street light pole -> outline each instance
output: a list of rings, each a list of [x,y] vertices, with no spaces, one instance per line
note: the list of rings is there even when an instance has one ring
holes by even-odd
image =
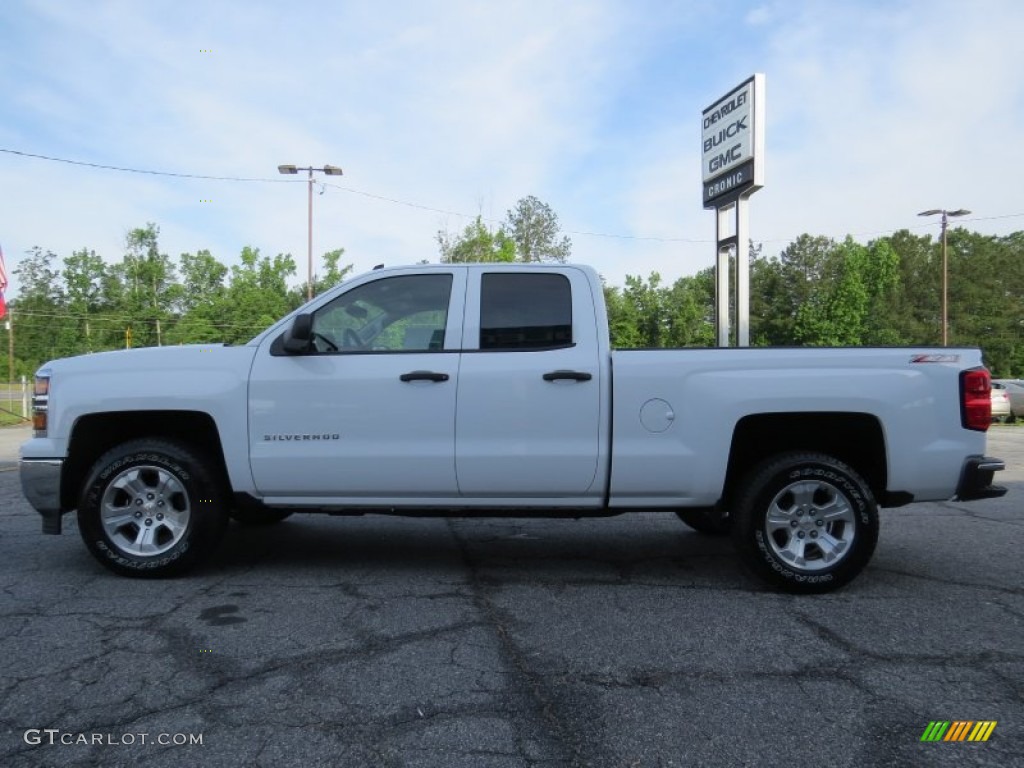
[[[313,299],[313,276],[312,238],[313,224],[312,210],[313,200],[313,168],[308,168],[308,223],[307,246],[307,300]]]
[[[321,172],[327,175],[343,175],[343,170],[339,167],[326,164],[321,168],[311,167],[298,167],[294,165],[278,165],[278,171],[282,174],[297,174],[299,170],[308,171],[308,227],[307,250],[307,299],[311,300],[313,296],[313,268],[312,245],[313,218],[312,211],[314,172]]]
[[[942,283],[941,314],[942,346],[948,346],[948,270],[947,237],[948,218],[969,215],[971,211],[964,209],[949,211],[945,209],[931,209],[917,214],[921,216],[927,216],[941,214],[942,260]]]

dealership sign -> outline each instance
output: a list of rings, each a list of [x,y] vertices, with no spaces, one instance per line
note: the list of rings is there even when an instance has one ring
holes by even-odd
[[[755,74],[702,112],[702,168],[703,200],[705,207],[717,207],[720,202],[736,199],[742,192],[750,193],[763,186],[764,144],[764,74]]]
[[[732,315],[735,308],[735,342],[738,347],[749,347],[749,254],[747,250],[749,239],[749,197],[764,185],[765,74],[755,74],[702,111],[702,173],[703,207],[716,210],[715,295],[716,339],[719,347],[728,347],[732,341]],[[734,292],[730,290],[732,271],[735,277]]]

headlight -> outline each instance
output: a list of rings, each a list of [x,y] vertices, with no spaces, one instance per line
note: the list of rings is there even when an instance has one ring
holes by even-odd
[[[41,370],[35,375],[32,403],[32,420],[35,437],[47,437],[47,424],[48,402],[50,387],[50,374],[48,370]]]

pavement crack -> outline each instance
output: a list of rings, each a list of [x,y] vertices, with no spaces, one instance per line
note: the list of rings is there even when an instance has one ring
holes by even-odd
[[[892,568],[872,566],[872,570],[879,573],[885,573],[941,584],[947,586],[954,586],[969,589],[982,589],[988,592],[996,592],[1013,595],[1024,595],[1024,587],[1009,587],[996,584],[983,584],[961,581],[949,578],[933,576],[923,573],[913,573]]]
[[[472,600],[478,611],[485,617],[487,625],[493,630],[497,638],[501,654],[515,671],[535,716],[545,725],[549,735],[567,754],[570,766],[587,766],[580,739],[560,713],[552,695],[548,690],[542,674],[533,669],[526,654],[517,644],[509,629],[509,621],[490,598],[487,586],[481,576],[479,569],[466,544],[449,519],[447,523],[469,575],[473,593]]]

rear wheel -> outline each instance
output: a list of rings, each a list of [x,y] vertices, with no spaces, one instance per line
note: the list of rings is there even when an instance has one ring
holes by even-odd
[[[879,526],[876,502],[868,485],[850,466],[828,455],[816,453],[786,453],[763,462],[748,475],[735,508],[733,538],[742,562],[759,577],[787,591],[802,593],[828,592],[846,584],[859,574],[870,559],[876,546]]]
[[[79,530],[90,551],[104,566],[118,574],[141,577],[160,577],[178,574],[198,563],[216,546],[222,536],[227,518],[223,484],[211,469],[211,460],[183,444],[173,440],[141,439],[127,442],[108,451],[95,462],[84,486],[78,509]]]

